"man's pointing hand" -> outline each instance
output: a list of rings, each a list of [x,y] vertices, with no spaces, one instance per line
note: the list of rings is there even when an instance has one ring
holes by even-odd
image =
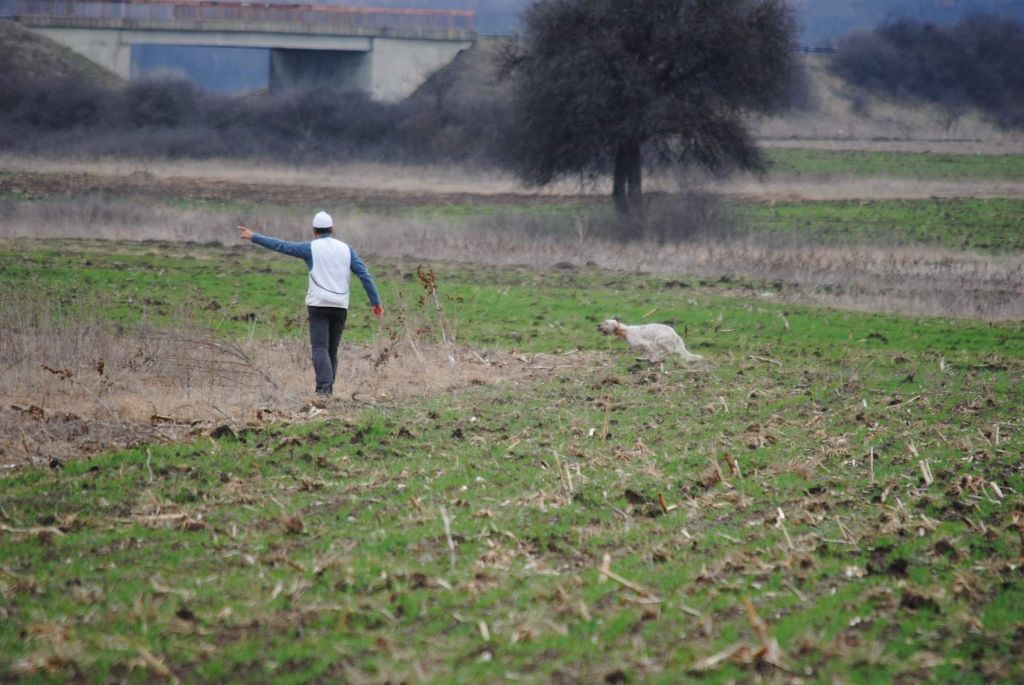
[[[240,232],[240,238],[246,240],[251,240],[253,235],[253,231],[243,225],[238,225],[237,227]]]

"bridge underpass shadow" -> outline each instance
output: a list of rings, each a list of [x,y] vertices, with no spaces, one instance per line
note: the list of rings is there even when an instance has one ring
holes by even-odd
[[[346,91],[359,91],[366,92],[370,91],[371,67],[370,53],[355,51],[280,49],[271,49],[270,54],[270,67],[269,86],[270,92],[275,93],[289,90],[316,87],[329,87]]]

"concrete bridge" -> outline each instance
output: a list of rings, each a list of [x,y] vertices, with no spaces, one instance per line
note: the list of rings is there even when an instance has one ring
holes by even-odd
[[[459,52],[471,46],[475,38],[473,11],[379,9],[335,6],[165,0],[0,0],[0,18],[9,18],[65,46],[128,80],[132,75],[132,46],[190,46],[270,49],[269,87],[273,91],[321,85],[361,91],[380,101],[398,101],[408,96],[435,71],[449,63]]]

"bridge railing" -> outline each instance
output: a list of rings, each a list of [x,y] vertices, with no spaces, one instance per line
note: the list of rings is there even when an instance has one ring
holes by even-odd
[[[434,10],[287,4],[279,3],[242,3],[180,0],[172,2],[149,2],[142,0],[0,0],[0,17],[25,18],[97,19],[159,21],[224,21],[317,25],[324,25],[341,29],[356,29],[385,32],[393,30],[408,31],[475,31],[475,12],[459,10]]]

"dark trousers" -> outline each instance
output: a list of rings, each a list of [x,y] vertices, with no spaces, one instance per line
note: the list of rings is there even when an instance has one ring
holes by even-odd
[[[313,365],[316,379],[316,394],[332,395],[337,368],[337,353],[347,317],[347,308],[307,306]]]

